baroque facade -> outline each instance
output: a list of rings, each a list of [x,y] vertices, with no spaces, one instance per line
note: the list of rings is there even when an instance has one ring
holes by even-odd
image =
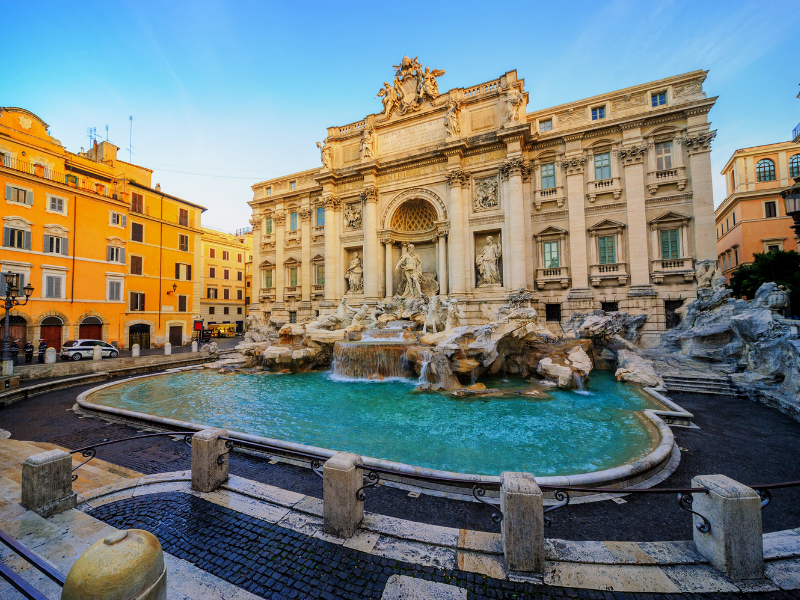
[[[696,71],[546,109],[529,111],[524,83],[513,70],[492,81],[439,94],[438,79],[445,74],[406,57],[395,68],[394,84],[385,83],[380,92],[384,111],[340,127],[330,127],[320,149],[321,167],[253,184],[254,270],[252,308],[288,321],[330,312],[346,293],[350,304],[375,303],[398,294],[409,294],[415,284],[407,280],[408,255],[418,267],[421,292],[457,297],[470,324],[492,319],[510,292],[525,288],[532,294],[534,307],[556,328],[575,312],[617,309],[650,314],[645,334],[652,343],[669,324],[672,312],[685,300],[696,297],[695,261],[716,258],[710,151],[715,132],[709,130],[707,115],[717,98],[708,98],[703,90],[706,71]]]

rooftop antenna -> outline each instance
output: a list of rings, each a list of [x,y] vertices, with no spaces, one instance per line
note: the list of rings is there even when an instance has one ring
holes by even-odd
[[[130,125],[129,134],[129,162],[133,163],[132,162],[132,130],[133,116],[129,116]]]
[[[106,123],[105,127],[106,133],[106,140],[107,142],[109,141],[108,139],[109,127]]]

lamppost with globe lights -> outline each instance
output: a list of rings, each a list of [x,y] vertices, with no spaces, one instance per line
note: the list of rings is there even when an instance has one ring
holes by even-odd
[[[780,194],[783,198],[785,203],[786,215],[793,218],[793,223],[792,228],[794,229],[796,237],[800,240],[800,177],[794,177],[795,185],[780,192]]]
[[[3,346],[2,351],[3,371],[4,375],[9,368],[6,364],[6,360],[10,364],[12,360],[12,352],[10,346],[9,326],[10,322],[10,311],[13,307],[27,304],[34,290],[33,286],[30,283],[23,288],[24,296],[24,301],[18,299],[19,291],[16,286],[17,279],[17,275],[11,272],[3,273],[6,284],[6,294],[5,298],[1,298],[5,309],[4,330]]]

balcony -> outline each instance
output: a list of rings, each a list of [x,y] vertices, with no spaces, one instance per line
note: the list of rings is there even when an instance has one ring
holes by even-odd
[[[590,281],[592,286],[597,287],[602,283],[610,281],[614,285],[625,285],[628,280],[627,266],[625,262],[616,262],[618,263],[600,264],[591,265],[590,270]]]
[[[292,298],[298,299],[301,295],[301,290],[300,286],[288,286],[284,288],[284,301]]]
[[[793,142],[796,143],[800,142],[800,122],[794,129],[792,135]]]
[[[671,184],[676,184],[679,191],[683,191],[687,187],[688,179],[685,174],[685,166],[679,166],[671,169],[652,171],[648,172],[648,190],[651,195],[656,194],[659,186]]]
[[[0,155],[0,165],[13,170],[31,175],[108,198],[112,197],[116,198],[116,194],[113,194],[112,186],[91,181],[84,178],[80,178],[77,174],[66,174],[53,171],[40,164],[35,164],[17,159],[12,158],[8,155]]]
[[[542,289],[548,284],[558,284],[564,289],[568,289],[570,281],[568,267],[562,266],[563,267],[538,268],[536,274],[536,285],[538,289]]]
[[[274,301],[276,296],[276,292],[274,287],[269,288],[261,289],[259,296],[259,301],[263,302]]]
[[[657,259],[652,261],[652,267],[651,278],[655,284],[661,284],[667,276],[676,276],[683,277],[685,282],[690,283],[694,280],[695,271],[693,258],[682,258],[680,259]]]
[[[541,190],[536,190],[534,199],[534,203],[537,211],[541,209],[542,204],[545,202],[557,202],[558,209],[564,206],[565,198],[563,187],[555,187]]]
[[[588,190],[587,197],[590,203],[594,203],[597,196],[601,194],[612,193],[616,201],[621,195],[622,190],[619,177],[612,177],[612,178],[587,182],[587,186]]]
[[[324,284],[316,284],[312,285],[312,296],[320,296],[324,295]]]

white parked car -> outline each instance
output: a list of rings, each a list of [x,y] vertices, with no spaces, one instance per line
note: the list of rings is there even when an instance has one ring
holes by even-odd
[[[93,355],[93,350],[95,346],[100,346],[102,351],[101,358],[116,358],[119,354],[118,349],[108,343],[99,340],[81,339],[79,340],[70,340],[63,344],[60,355],[62,360],[70,360],[77,361],[86,358],[92,359]]]

